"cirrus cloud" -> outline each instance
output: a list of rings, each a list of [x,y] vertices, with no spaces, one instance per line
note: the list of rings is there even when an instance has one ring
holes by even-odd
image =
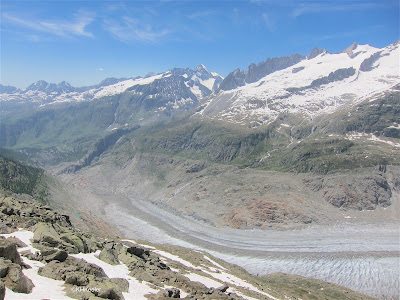
[[[95,36],[90,32],[86,30],[87,26],[93,22],[94,18],[90,14],[82,13],[78,13],[74,15],[74,20],[45,20],[24,18],[19,16],[12,15],[8,13],[2,13],[2,21],[11,24],[15,26],[24,28],[32,31],[41,33],[45,33],[57,36],[64,37],[81,36],[93,38]]]
[[[169,34],[171,32],[166,29],[154,29],[152,25],[148,24],[145,24],[134,18],[124,16],[121,21],[117,21],[113,19],[108,19],[104,21],[104,29],[110,33],[114,38],[123,42],[141,41],[155,43],[161,38]]]

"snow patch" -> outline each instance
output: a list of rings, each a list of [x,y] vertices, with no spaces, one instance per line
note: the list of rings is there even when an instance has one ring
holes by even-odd
[[[187,267],[195,269],[199,269],[200,268],[193,265],[193,264],[183,259],[178,256],[172,254],[161,250],[155,250],[152,252],[154,252],[162,256],[174,261],[178,262]]]
[[[23,274],[30,279],[35,286],[30,294],[18,293],[14,292],[6,287],[6,300],[21,299],[73,299],[65,295],[64,286],[64,281],[55,280],[53,279],[38,275],[38,269],[44,266],[44,264],[40,262],[28,259],[28,258],[21,256],[21,260],[25,263],[31,266],[31,269],[23,269]],[[20,230],[13,233],[7,234],[0,234],[3,238],[13,237],[17,238],[23,242],[28,246],[26,247],[16,249],[20,252],[25,250],[29,250],[33,253],[40,251],[33,247],[31,240],[34,234],[30,231],[20,229]]]
[[[201,283],[205,285],[208,288],[218,288],[223,286],[223,284],[219,282],[204,276],[194,273],[191,273],[183,275],[192,281],[196,281]]]

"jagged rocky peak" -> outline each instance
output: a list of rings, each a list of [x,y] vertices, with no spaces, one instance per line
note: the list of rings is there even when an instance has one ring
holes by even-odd
[[[149,74],[148,72],[144,78],[147,78],[157,75],[157,74],[153,72],[149,72]]]
[[[60,82],[58,85],[58,87],[67,88],[71,87],[71,86],[68,82],[64,81]]]
[[[220,90],[224,90],[225,91],[234,89],[240,86],[244,86],[245,84],[245,73],[243,72],[238,68],[237,69],[230,73],[228,75],[222,82],[219,87]]]
[[[39,91],[37,92],[52,93],[56,93],[71,92],[75,91],[75,88],[71,86],[68,82],[64,81],[63,81],[58,84],[53,83],[49,83],[43,80],[40,80],[32,84],[27,88],[23,91],[26,92],[32,91],[34,92]]]
[[[61,82],[57,85],[57,91],[58,93],[67,92],[72,92],[76,90],[72,85],[65,81],[63,81]]]
[[[347,53],[350,58],[353,58],[354,56],[354,50],[357,49],[358,45],[358,43],[354,42],[353,43],[353,44],[348,47],[344,50],[343,49],[342,53]]]
[[[285,69],[298,63],[306,58],[306,57],[300,54],[292,54],[294,55],[273,58],[269,58],[265,61],[257,64],[253,63],[244,71],[237,69],[230,73],[223,81],[220,86],[220,90],[230,90],[238,87],[243,86],[247,83],[251,83],[255,82],[268,75],[274,72]]]
[[[126,78],[120,78],[110,77],[112,78],[107,78],[101,81],[96,87],[101,88],[99,87],[107,86],[115,84],[124,80],[126,80]]]
[[[31,91],[35,91],[48,92],[52,90],[56,87],[56,84],[52,83],[49,83],[43,80],[40,80],[32,84],[25,89],[25,92]]]
[[[183,77],[186,82],[192,87],[194,85],[192,84],[199,85],[200,90],[206,88],[205,92],[203,96],[205,96],[216,90],[219,86],[223,79],[218,73],[210,72],[202,63],[193,69],[187,68],[174,68],[164,74],[170,73],[174,76],[179,76]]]
[[[309,60],[314,58],[321,54],[327,53],[329,52],[325,49],[320,48],[316,47],[312,49],[311,52],[307,55],[307,59]]]
[[[213,77],[213,75],[207,69],[203,64],[199,64],[194,70],[197,76],[201,78],[202,79],[207,79]]]
[[[207,71],[208,72],[207,68],[202,64],[200,64],[194,69],[197,71]]]

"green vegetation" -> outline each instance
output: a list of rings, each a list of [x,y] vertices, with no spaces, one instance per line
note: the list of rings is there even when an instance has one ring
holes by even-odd
[[[0,140],[0,147],[5,147],[13,149],[27,149],[30,154],[40,152],[45,154],[48,158],[48,162],[55,164],[65,161],[73,161],[81,158],[94,143],[97,139],[101,138],[107,127],[114,122],[114,102],[105,100],[101,102],[84,102],[78,105],[73,105],[62,108],[42,110],[12,117],[8,116],[1,121],[0,128],[1,135]]]
[[[298,128],[295,133],[299,139],[290,144],[290,132],[278,131],[274,125],[260,131],[248,132],[244,130],[239,130],[211,122],[195,122],[162,129],[147,129],[137,132],[133,138],[136,151],[143,152],[150,152],[187,157],[193,159],[203,159],[215,162],[233,164],[241,168],[249,167],[267,170],[302,173],[311,172],[325,174],[333,171],[392,164],[400,164],[390,145],[383,143],[376,143],[369,141],[365,138],[352,141],[341,135],[331,137],[327,134],[315,133],[311,134],[311,125]]]
[[[2,155],[1,156],[1,152],[6,152],[3,149],[0,153],[0,186],[5,190],[15,193],[27,194],[33,196],[37,200],[42,203],[46,203],[48,195],[48,188],[45,182],[45,178],[46,176],[43,170],[41,169],[29,166],[8,158]]]
[[[160,127],[144,128],[131,137],[136,151],[141,152],[149,152],[187,157],[193,159],[202,159],[216,162],[233,164],[242,168],[249,167],[261,169],[288,172],[310,172],[324,174],[335,171],[380,165],[399,164],[398,154],[394,151],[392,146],[382,142],[374,142],[363,136],[353,141],[347,138],[346,134],[356,132],[375,135],[385,138],[399,138],[400,131],[392,126],[397,122],[400,111],[399,93],[394,92],[372,102],[364,102],[350,111],[346,110],[308,122],[293,115],[285,114],[270,125],[253,130],[232,124],[209,120],[195,120],[184,118]],[[292,126],[281,126],[282,123],[292,124]]]
[[[287,299],[302,299],[307,300],[318,299],[335,300],[333,299],[354,300],[359,300],[376,299],[363,294],[355,292],[347,288],[320,280],[294,275],[277,273],[262,277],[262,282],[273,291],[279,291],[279,296],[283,294]]]

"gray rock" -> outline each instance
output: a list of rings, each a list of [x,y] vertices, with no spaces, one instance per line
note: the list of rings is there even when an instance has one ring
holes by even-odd
[[[30,279],[25,276],[22,272],[21,266],[16,264],[11,264],[8,269],[8,272],[6,277],[5,278],[5,283],[6,287],[17,293],[29,293],[33,290],[34,285]]]
[[[11,260],[12,262],[20,265],[21,263],[21,261],[19,253],[17,251],[16,244],[10,240],[6,239],[8,240],[0,240],[0,257]]]
[[[272,73],[286,68],[296,64],[305,58],[305,56],[299,54],[295,54],[290,56],[274,58],[269,58],[265,61],[257,64],[252,64],[248,67],[246,71],[244,72],[239,69],[237,69],[230,73],[222,82],[219,87],[219,89],[227,91],[238,87],[243,86],[247,83],[251,83],[255,82],[259,80],[265,76]]]
[[[73,272],[78,272],[82,274],[92,275],[96,277],[106,277],[104,271],[99,267],[93,264],[87,263],[86,261],[69,256],[66,260],[62,262],[55,260],[51,261],[43,267],[39,268],[38,274],[47,277],[52,278],[58,280],[65,280],[68,273]]]
[[[304,69],[306,67],[302,66],[300,67],[294,68],[292,69],[292,73],[297,73]]]
[[[83,274],[80,272],[70,272],[65,274],[65,283],[74,285],[79,286],[84,286],[88,285],[89,281],[89,278],[87,274]]]
[[[39,261],[43,260],[43,258],[39,251],[35,251],[35,253],[33,253],[29,250],[25,250],[20,252],[19,252],[21,256],[23,256],[31,260]]]
[[[344,50],[343,49],[342,53],[345,53],[351,58],[355,57],[354,52],[354,51],[358,46],[358,45],[355,41],[353,44],[348,47]]]
[[[148,249],[147,251],[145,248],[138,246],[132,246],[128,248],[127,251],[129,253],[142,258],[148,257],[150,253]]]
[[[0,258],[0,278],[2,278],[6,277],[6,276],[8,272],[9,266],[13,263],[9,260],[5,260],[4,258]]]
[[[114,284],[119,287],[120,291],[124,292],[128,292],[129,290],[129,283],[126,279],[120,278],[111,278],[110,281]]]
[[[373,54],[368,58],[363,61],[360,66],[360,71],[367,72],[373,70],[373,64],[377,61],[382,57],[382,51],[380,51]]]
[[[104,246],[103,250],[100,252],[99,259],[100,259],[112,265],[116,265],[120,264],[118,257],[122,244],[118,243],[111,242],[107,242]]]
[[[53,251],[49,252],[45,255],[44,256],[42,252],[43,259],[47,262],[51,262],[49,261],[56,260],[61,262],[65,261],[68,256],[68,254],[66,251],[62,250],[53,249]]]
[[[171,298],[180,298],[180,290],[175,288],[171,288],[173,289],[168,289],[164,290],[162,294],[164,297]]]
[[[392,190],[390,185],[385,177],[377,173],[373,173],[369,176],[357,175],[349,175],[345,176],[341,175],[326,176],[322,178],[316,178],[305,181],[305,184],[313,190],[321,192],[324,199],[331,204],[336,207],[344,209],[365,210],[375,210],[378,206],[385,207],[391,205]]]
[[[40,222],[35,225],[33,229],[34,236],[33,238],[33,242],[41,243],[41,244],[53,247],[57,246],[62,243],[58,234],[53,225],[42,222]]]
[[[124,299],[124,298],[121,291],[118,286],[113,283],[108,279],[103,279],[101,280],[92,280],[87,286],[88,290],[90,290],[95,296],[106,299],[113,299],[117,300]]]
[[[76,249],[77,250],[70,253],[77,253],[81,252],[86,253],[87,251],[87,246],[85,242],[78,236],[75,234],[71,232],[66,233],[62,234],[61,233],[60,238],[61,240],[69,245],[71,245],[75,246]]]
[[[10,237],[6,239],[12,243],[17,244],[15,245],[19,248],[27,247],[27,245],[17,238],[13,237]]]
[[[320,54],[328,51],[324,49],[322,49],[315,47],[315,49],[314,47],[308,55],[307,54],[307,59],[309,60],[314,58]]]
[[[1,279],[0,281],[0,300],[4,300],[5,296],[5,291],[6,291],[4,282]]]
[[[310,86],[311,87],[318,87],[318,86],[331,83],[331,82],[340,81],[346,78],[350,77],[354,75],[356,71],[353,67],[349,67],[351,68],[343,69],[339,69],[333,72],[332,72],[327,76],[313,80]]]

